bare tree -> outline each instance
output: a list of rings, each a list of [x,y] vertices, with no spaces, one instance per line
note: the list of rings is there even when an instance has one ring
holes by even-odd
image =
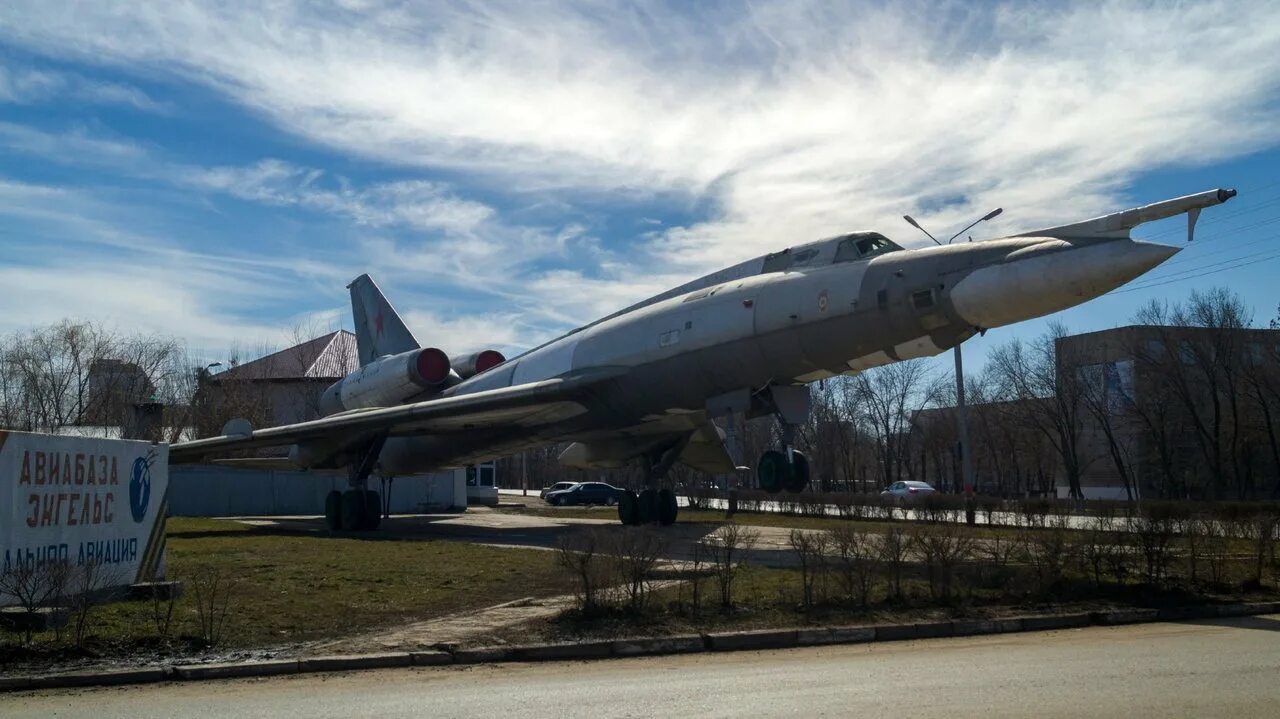
[[[1083,498],[1080,480],[1087,461],[1082,455],[1081,441],[1083,405],[1081,382],[1077,372],[1059,372],[1056,357],[1056,340],[1066,335],[1066,327],[1053,322],[1048,333],[1029,345],[1017,339],[996,349],[991,356],[992,367],[1008,395],[1008,399],[1017,403],[1016,410],[1027,423],[1037,428],[1054,449],[1066,475],[1070,496],[1079,499]]]
[[[1138,312],[1135,319],[1149,328],[1156,338],[1143,359],[1164,390],[1176,399],[1193,432],[1196,444],[1209,470],[1208,492],[1210,497],[1221,497],[1232,487],[1241,498],[1254,489],[1244,483],[1247,474],[1245,444],[1247,440],[1244,410],[1246,381],[1241,370],[1242,330],[1251,324],[1249,312],[1241,300],[1228,290],[1218,288],[1205,293],[1193,292],[1188,302],[1171,305],[1154,300]]]
[[[929,362],[920,359],[895,363],[863,372],[854,378],[856,396],[862,422],[870,429],[876,456],[882,470],[881,480],[886,486],[904,477],[912,478],[914,466],[911,461],[911,438],[914,428],[912,420],[916,413],[935,400],[939,392],[939,381],[931,374]]]

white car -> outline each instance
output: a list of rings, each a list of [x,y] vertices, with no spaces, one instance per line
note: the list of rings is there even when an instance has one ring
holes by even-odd
[[[540,498],[545,499],[550,492],[560,491],[569,489],[579,484],[578,482],[562,481],[545,488],[540,492]]]
[[[901,502],[916,501],[937,491],[932,486],[925,482],[915,481],[900,481],[892,484],[879,495],[883,498],[893,498]]]

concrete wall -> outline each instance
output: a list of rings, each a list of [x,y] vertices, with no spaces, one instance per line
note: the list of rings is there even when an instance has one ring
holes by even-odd
[[[236,469],[213,465],[175,465],[170,468],[169,505],[172,516],[238,516],[315,515],[323,513],[325,497],[330,490],[345,490],[347,486],[345,475],[337,473]],[[391,512],[396,513],[416,513],[466,507],[465,473],[461,470],[448,470],[432,474],[395,478],[391,490]],[[374,479],[369,488],[381,491],[381,484]]]

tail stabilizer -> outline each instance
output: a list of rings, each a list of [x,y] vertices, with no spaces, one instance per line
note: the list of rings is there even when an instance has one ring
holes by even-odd
[[[347,286],[350,291],[360,365],[364,366],[381,356],[397,354],[419,348],[419,343],[369,275],[363,274],[354,280]]]

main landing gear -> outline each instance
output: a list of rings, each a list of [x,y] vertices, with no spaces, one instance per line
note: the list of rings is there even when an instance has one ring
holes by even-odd
[[[618,515],[622,524],[633,526],[652,524],[667,526],[675,523],[678,513],[678,505],[675,492],[671,488],[658,486],[688,443],[689,435],[662,450],[645,453],[642,459],[646,474],[645,483],[647,488],[638,493],[627,489],[618,501]]]
[[[325,519],[327,528],[331,531],[373,531],[379,527],[382,517],[382,505],[379,492],[368,489],[368,479],[376,463],[385,439],[380,438],[373,441],[350,467],[348,479],[349,488],[345,491],[333,490],[325,498]]]
[[[778,420],[781,427],[782,448],[765,451],[758,460],[756,472],[759,488],[770,493],[786,492],[797,493],[804,491],[810,479],[809,463],[805,454],[793,448],[797,427],[808,419],[810,407],[808,388],[803,386],[788,386],[772,385],[758,396]]]

